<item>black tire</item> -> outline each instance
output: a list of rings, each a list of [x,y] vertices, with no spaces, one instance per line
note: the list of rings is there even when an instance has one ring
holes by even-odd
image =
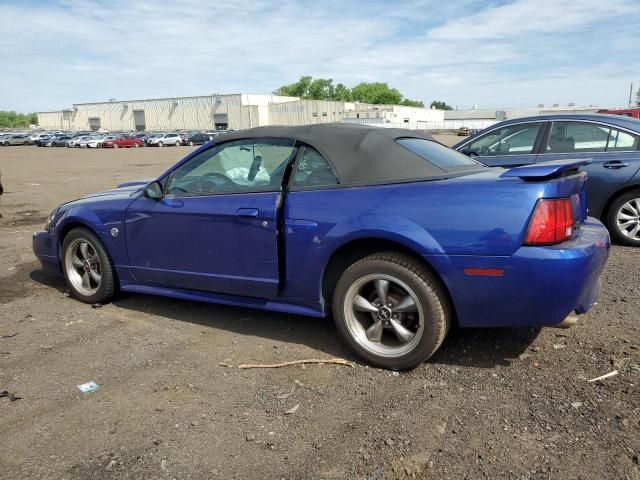
[[[159,142],[158,142],[157,146],[160,147],[164,147],[164,143],[161,141]]]
[[[371,365],[392,370],[401,370],[414,368],[432,356],[444,341],[451,322],[451,310],[447,296],[439,281],[418,261],[410,256],[395,252],[383,252],[368,256],[356,262],[344,271],[337,283],[333,296],[333,311],[335,324],[342,339],[357,355]],[[349,331],[345,314],[348,290],[360,278],[374,274],[382,274],[392,276],[403,282],[413,290],[422,309],[424,326],[422,336],[412,350],[403,355],[394,357],[377,355],[361,346]]]
[[[640,247],[640,233],[633,239],[623,233],[617,223],[617,216],[622,207],[628,202],[633,200],[637,200],[637,205],[640,205],[640,190],[634,190],[621,195],[614,200],[608,211],[606,221],[608,230],[615,241],[623,245],[636,247]]]
[[[72,294],[76,299],[89,304],[110,302],[116,292],[115,272],[110,258],[103,244],[97,236],[88,229],[79,227],[72,230],[66,235],[63,241],[61,249],[61,262],[63,274]],[[96,292],[91,295],[84,295],[74,287],[73,283],[69,278],[65,258],[70,245],[76,240],[83,240],[88,242],[95,251],[99,258],[101,269],[101,282]]]

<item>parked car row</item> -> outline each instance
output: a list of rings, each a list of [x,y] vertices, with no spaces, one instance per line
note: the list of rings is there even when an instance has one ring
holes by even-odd
[[[29,145],[34,145],[42,147],[60,147],[64,146],[74,148],[123,148],[147,146],[163,147],[168,146],[191,146],[202,145],[212,140],[216,136],[227,131],[203,131],[182,130],[171,132],[109,132],[72,131],[52,131],[31,133],[15,132],[0,134],[0,146]]]

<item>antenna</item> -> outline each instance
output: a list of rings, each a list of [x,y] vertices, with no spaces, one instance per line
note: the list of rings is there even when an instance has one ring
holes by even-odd
[[[633,86],[633,82],[632,82],[630,87],[629,96],[628,107],[631,108],[632,106],[632,102]]]

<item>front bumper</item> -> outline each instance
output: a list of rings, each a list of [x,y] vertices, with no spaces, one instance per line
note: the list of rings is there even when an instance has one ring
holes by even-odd
[[[59,248],[57,238],[46,231],[39,231],[33,233],[32,241],[34,254],[40,262],[44,270],[51,274],[60,276],[62,274],[59,256]]]
[[[597,219],[589,218],[570,241],[559,245],[540,247],[522,246],[511,257],[450,256],[445,259],[432,255],[424,257],[440,272],[451,295],[459,324],[464,327],[537,327],[561,325],[570,314],[585,314],[596,302],[600,289],[600,276],[605,266],[610,247],[609,236],[605,227]],[[495,269],[504,271],[502,276],[468,275],[463,270],[470,269]]]

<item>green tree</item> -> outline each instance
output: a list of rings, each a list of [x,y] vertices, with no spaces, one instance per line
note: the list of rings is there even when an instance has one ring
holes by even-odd
[[[335,88],[333,85],[333,79],[314,79],[309,85],[308,89],[307,94],[305,98],[317,100],[335,100]]]
[[[441,110],[452,110],[454,109],[443,101],[437,101],[435,100],[431,102],[430,107],[433,108]]]
[[[418,101],[407,99],[406,98],[402,100],[401,105],[407,106],[418,107],[424,107],[424,103],[422,101]]]
[[[290,84],[282,86],[272,93],[276,94],[274,95],[292,96],[296,97],[307,98],[309,88],[313,80],[312,76],[302,76],[297,82]]]
[[[32,124],[37,124],[37,114],[33,113],[25,114],[17,113],[14,111],[0,111],[0,128],[23,128],[27,127]]]
[[[299,97],[305,99],[344,101],[354,101],[372,104],[393,104],[420,107],[424,107],[424,102],[407,99],[396,89],[389,87],[388,83],[376,82],[369,83],[363,82],[350,89],[346,85],[339,83],[334,86],[333,79],[314,79],[310,76],[302,76],[297,82],[281,86],[273,94]]]
[[[389,87],[386,83],[378,82],[370,82],[372,83],[363,82],[352,88],[351,92],[354,101],[372,104],[400,104],[402,100],[402,94],[397,89]]]
[[[335,88],[334,99],[338,101],[344,101],[349,102],[353,100],[352,97],[351,90],[342,83],[338,83]]]

